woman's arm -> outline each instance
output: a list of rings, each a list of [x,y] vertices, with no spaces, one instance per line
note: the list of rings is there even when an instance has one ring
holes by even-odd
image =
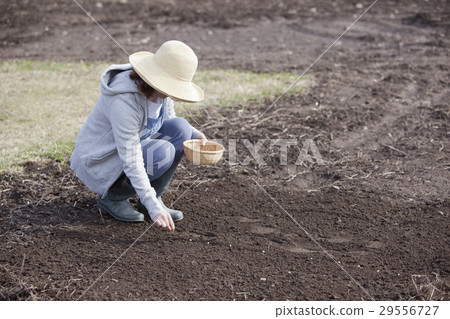
[[[143,115],[139,105],[128,101],[134,101],[134,97],[127,96],[127,94],[120,94],[111,105],[110,110],[110,120],[119,156],[123,163],[123,169],[130,181],[141,201],[147,209],[152,220],[159,225],[165,227],[170,230],[174,230],[173,222],[169,214],[161,205],[157,199],[155,191],[151,186],[144,164],[142,151],[140,142],[139,133]]]

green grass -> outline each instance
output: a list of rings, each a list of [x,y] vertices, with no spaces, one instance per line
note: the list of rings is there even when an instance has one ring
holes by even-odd
[[[76,135],[99,97],[99,76],[110,63],[66,63],[46,61],[18,60],[0,60],[0,153],[0,171],[19,170],[22,162],[30,160],[36,161],[50,159],[64,162],[73,150]],[[184,108],[192,110],[206,106],[214,106],[225,107],[238,104],[243,106],[257,104],[268,98],[274,98],[281,94],[299,75],[287,73],[256,73],[233,70],[199,70],[193,80],[205,90],[205,100],[197,104],[182,103],[178,106],[178,115],[183,116]],[[309,76],[304,80],[298,82],[288,93],[303,93],[311,79]]]

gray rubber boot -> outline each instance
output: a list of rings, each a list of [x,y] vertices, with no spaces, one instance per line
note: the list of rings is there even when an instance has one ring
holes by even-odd
[[[140,222],[144,221],[144,215],[134,210],[129,201],[130,197],[136,194],[134,188],[127,181],[126,175],[124,173],[111,187],[108,191],[107,195],[103,198],[99,197],[97,202],[97,206],[108,213],[113,217],[121,221],[130,222]]]
[[[156,196],[159,201],[164,209],[169,212],[174,222],[177,222],[183,219],[183,214],[181,211],[168,208],[163,202],[161,197],[167,190],[178,165],[182,158],[175,159],[171,166],[158,178],[152,181],[151,180],[151,184],[154,189],[156,193]],[[138,209],[145,212],[145,207],[139,200],[138,205]]]

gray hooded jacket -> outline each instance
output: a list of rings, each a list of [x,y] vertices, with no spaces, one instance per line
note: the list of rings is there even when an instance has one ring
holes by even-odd
[[[74,152],[71,157],[71,168],[82,182],[93,192],[105,196],[112,185],[124,171],[130,181],[141,201],[146,207],[152,219],[164,211],[156,197],[156,193],[151,186],[145,169],[140,141],[140,137],[146,125],[147,119],[147,103],[146,98],[138,89],[135,83],[129,76],[132,69],[131,64],[113,65],[106,69],[101,77],[101,96],[82,127],[76,139]],[[166,103],[168,118],[175,117],[174,104],[173,99],[167,98]],[[198,135],[199,131],[193,128],[193,136]]]

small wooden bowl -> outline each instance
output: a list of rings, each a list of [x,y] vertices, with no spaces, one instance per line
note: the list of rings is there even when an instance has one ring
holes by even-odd
[[[224,146],[218,143],[210,141],[207,141],[205,146],[201,145],[201,140],[197,139],[188,140],[183,142],[183,146],[185,154],[188,160],[194,164],[207,165],[212,165],[217,163],[221,158],[223,154],[224,150]]]

